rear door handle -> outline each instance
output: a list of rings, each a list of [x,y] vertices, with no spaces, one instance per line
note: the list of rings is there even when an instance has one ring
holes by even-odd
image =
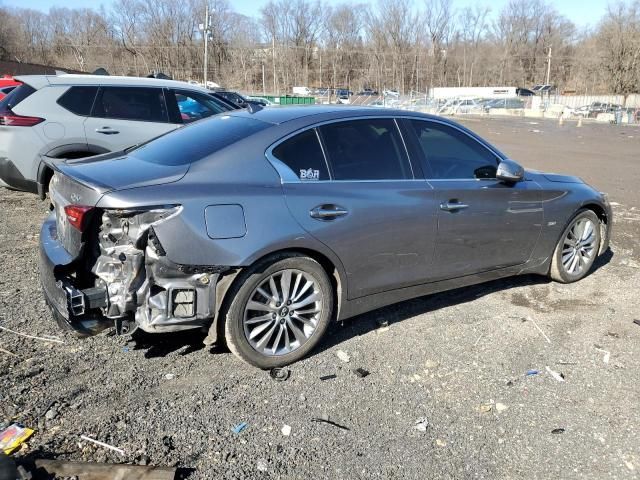
[[[447,202],[444,202],[440,204],[440,209],[445,211],[452,212],[453,212],[464,209],[469,208],[469,205],[457,202],[458,201],[451,201]]]
[[[323,220],[332,220],[337,218],[348,214],[348,210],[344,208],[337,205],[331,204],[324,204],[311,209],[309,213],[311,217],[316,219]]]
[[[95,130],[98,134],[99,133],[107,135],[119,134],[120,132],[111,128],[112,127],[100,127],[102,128],[98,128]]]

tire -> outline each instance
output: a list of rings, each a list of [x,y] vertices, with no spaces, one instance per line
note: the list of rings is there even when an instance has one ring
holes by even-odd
[[[600,249],[601,239],[601,221],[592,210],[581,210],[573,217],[564,230],[555,248],[549,274],[550,278],[557,282],[564,283],[571,283],[582,279],[590,272]],[[571,245],[576,243],[575,233],[580,234],[580,224],[585,225],[586,232],[593,232],[587,237],[583,229],[582,240],[578,239],[576,247]]]
[[[285,366],[295,362],[306,356],[321,340],[331,320],[334,306],[334,292],[329,277],[321,265],[313,259],[297,253],[283,253],[269,257],[244,270],[235,281],[229,293],[228,308],[223,308],[225,340],[230,351],[245,362],[262,369]],[[307,288],[307,282],[311,282],[311,286]],[[286,293],[284,285],[289,285]],[[297,311],[288,307],[298,308]],[[273,285],[276,289],[274,296]]]

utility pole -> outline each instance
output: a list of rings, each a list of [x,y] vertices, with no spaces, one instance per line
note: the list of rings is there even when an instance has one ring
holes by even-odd
[[[551,44],[549,47],[547,59],[547,65],[546,80],[545,84],[549,86],[550,78],[551,60],[552,56],[551,55],[552,51]]]
[[[204,43],[204,72],[203,70],[204,87],[207,88],[208,80],[208,41],[210,37],[211,33],[211,19],[209,15],[209,8],[208,3],[205,7],[205,19],[204,23],[199,25],[199,30],[203,33]]]

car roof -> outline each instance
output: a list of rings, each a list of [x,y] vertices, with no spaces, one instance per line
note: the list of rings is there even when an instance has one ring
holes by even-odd
[[[99,85],[122,86],[149,86],[173,88],[182,88],[209,93],[209,90],[186,82],[153,78],[139,77],[95,75],[72,74],[63,74],[59,75],[38,75],[20,76],[15,78],[20,81],[27,84],[36,89],[51,85]]]
[[[298,105],[273,108],[267,108],[251,111],[247,109],[239,110],[228,113],[229,115],[254,119],[273,124],[279,124],[300,119],[307,118],[311,124],[316,121],[322,121],[328,118],[344,119],[353,117],[370,116],[414,116],[418,118],[429,118],[436,119],[447,122],[447,120],[442,118],[422,113],[404,110],[388,109],[343,105]]]

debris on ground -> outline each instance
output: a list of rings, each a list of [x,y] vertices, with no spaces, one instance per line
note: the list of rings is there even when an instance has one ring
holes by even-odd
[[[175,378],[175,374],[171,373],[167,373],[166,375],[165,373],[165,379],[170,380],[174,379]]]
[[[8,455],[12,453],[20,447],[25,441],[29,439],[34,432],[34,429],[27,428],[20,424],[14,423],[0,432],[0,451],[2,451]]]
[[[245,422],[243,422],[233,427],[232,431],[236,434],[238,434],[240,433],[248,427],[248,424]]]
[[[426,432],[428,428],[429,424],[428,419],[425,417],[419,417],[414,424],[413,428],[417,430],[422,432]]]
[[[528,370],[525,374],[525,376],[534,376],[540,373],[538,370],[532,369],[530,370]]]
[[[337,375],[335,374],[329,374],[320,377],[320,380],[323,381],[329,380],[337,378]]]
[[[85,435],[81,435],[80,437],[81,439],[94,444],[108,449],[116,452],[122,455],[125,455],[125,451],[122,449],[97,440],[92,438]]]
[[[27,338],[34,339],[46,342],[61,343],[65,343],[57,337],[51,336],[43,337],[35,336],[16,331],[10,329],[0,325],[0,330],[4,331]]]
[[[604,353],[603,362],[603,363],[608,364],[610,359],[610,352],[604,349],[598,345],[594,345],[595,349],[600,352],[603,353]]]
[[[361,368],[356,368],[358,369],[354,369],[353,371],[358,377],[363,378],[369,375],[371,373],[365,369]]]
[[[497,412],[501,412],[507,410],[509,407],[507,405],[498,402],[498,403],[495,404],[495,408]]]
[[[565,429],[563,428],[556,428],[551,431],[552,434],[561,434],[565,432]]]
[[[13,357],[17,357],[19,356],[14,353],[1,347],[0,348],[0,352],[4,353]]]
[[[78,478],[79,480],[90,479],[95,479],[114,480],[118,479],[135,480],[174,480],[176,473],[176,468],[121,464],[94,463],[84,462],[75,462],[60,460],[39,459],[35,461],[35,465],[39,473],[55,476],[55,478]]]
[[[344,430],[349,430],[349,428],[343,425],[341,425],[329,419],[328,415],[322,415],[324,416],[311,418],[311,421],[314,422],[327,424],[338,428]]]
[[[275,367],[270,370],[270,377],[275,380],[278,381],[286,381],[290,376],[290,370],[286,368]]]
[[[289,436],[291,434],[291,430],[292,430],[291,426],[285,424],[281,429],[281,433],[285,436]]]
[[[492,409],[492,405],[490,404],[481,404],[476,407],[476,408],[478,412],[483,413],[487,413],[491,411]]]
[[[639,326],[640,326],[640,319],[634,319],[633,322],[635,324]]]
[[[556,372],[549,367],[547,365],[545,368],[548,373],[556,380],[560,382],[564,382],[565,380],[564,374]]]
[[[447,444],[447,442],[441,439],[436,439],[436,445],[440,447],[445,447]]]
[[[550,339],[538,325],[535,321],[534,319],[529,317],[530,318],[526,318],[529,320],[533,323],[536,329],[540,332],[547,342],[548,343],[552,343]]]
[[[336,353],[337,357],[342,361],[346,363],[348,363],[350,360],[350,356],[345,352],[341,350],[338,350]]]

